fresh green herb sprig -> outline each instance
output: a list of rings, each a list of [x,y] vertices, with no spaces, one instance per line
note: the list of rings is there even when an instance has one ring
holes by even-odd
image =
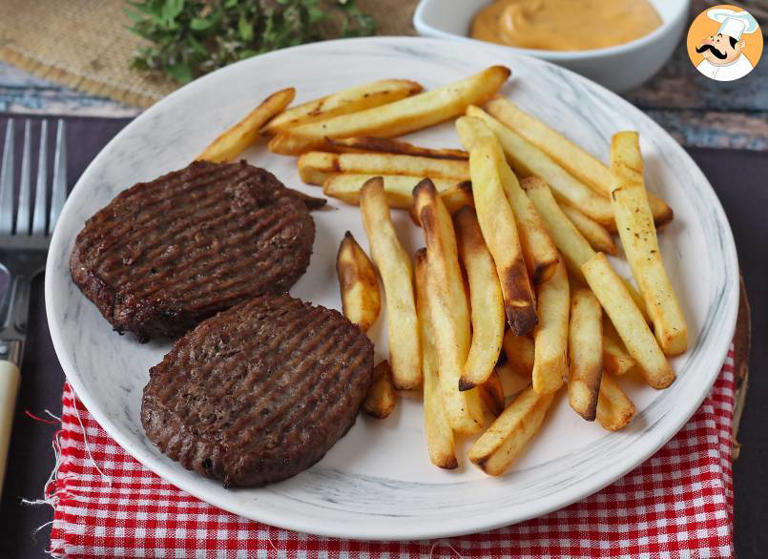
[[[130,30],[153,43],[139,48],[133,59],[133,66],[142,70],[162,72],[183,83],[189,82],[196,77],[233,62],[272,50],[330,38],[372,35],[375,31],[375,21],[355,5],[353,0],[128,0],[125,12],[132,22]]]

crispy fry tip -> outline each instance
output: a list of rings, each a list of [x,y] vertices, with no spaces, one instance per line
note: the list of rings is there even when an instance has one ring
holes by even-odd
[[[476,385],[470,381],[466,380],[462,377],[459,381],[459,389],[460,391],[464,391],[473,389]]]

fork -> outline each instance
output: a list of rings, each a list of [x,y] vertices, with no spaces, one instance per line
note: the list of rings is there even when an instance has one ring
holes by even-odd
[[[20,371],[27,328],[31,280],[44,270],[51,235],[67,196],[65,126],[63,120],[58,121],[54,158],[53,177],[50,188],[48,184],[48,158],[47,149],[48,121],[42,120],[40,132],[40,143],[34,201],[30,177],[31,151],[30,120],[25,121],[17,207],[14,213],[14,122],[11,118],[7,123],[2,161],[0,168],[0,267],[8,277],[7,287],[0,303],[0,495],[5,474],[10,437],[20,380]]]

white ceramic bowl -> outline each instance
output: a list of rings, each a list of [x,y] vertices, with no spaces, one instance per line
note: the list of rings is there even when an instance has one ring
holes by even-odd
[[[550,61],[574,71],[616,92],[626,91],[643,83],[655,74],[668,61],[680,39],[689,13],[690,0],[650,0],[662,19],[662,25],[651,33],[631,42],[613,47],[580,51],[549,51],[508,47],[511,51]],[[421,35],[433,37],[458,39],[463,41],[480,42],[468,37],[472,19],[479,9],[489,4],[491,0],[421,0],[414,14],[414,26]]]

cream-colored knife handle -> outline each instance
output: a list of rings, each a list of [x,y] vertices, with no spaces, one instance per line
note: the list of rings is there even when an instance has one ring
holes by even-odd
[[[2,486],[5,476],[10,441],[15,407],[20,381],[20,372],[19,367],[9,361],[0,361],[0,496],[2,493]]]

